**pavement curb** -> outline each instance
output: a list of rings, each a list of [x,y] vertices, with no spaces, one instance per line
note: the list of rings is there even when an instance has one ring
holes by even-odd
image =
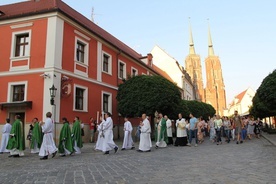
[[[268,138],[266,135],[262,134],[260,135],[273,145],[276,146],[276,143]]]

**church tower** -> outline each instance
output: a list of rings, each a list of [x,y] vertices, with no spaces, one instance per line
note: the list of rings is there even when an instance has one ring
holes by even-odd
[[[193,84],[195,88],[195,96],[196,100],[203,101],[205,101],[204,96],[203,80],[202,76],[202,72],[200,56],[196,54],[194,46],[193,38],[192,34],[191,23],[189,29],[190,35],[189,42],[189,55],[186,57],[185,62],[185,69],[190,76],[192,80]]]
[[[205,97],[206,103],[208,103],[212,105],[215,109],[216,110],[216,114],[223,115],[223,112],[226,107],[226,100],[225,87],[223,79],[222,70],[220,61],[219,57],[214,54],[214,50],[212,42],[210,30],[210,26],[208,24],[208,56],[205,60],[206,76],[206,80]]]

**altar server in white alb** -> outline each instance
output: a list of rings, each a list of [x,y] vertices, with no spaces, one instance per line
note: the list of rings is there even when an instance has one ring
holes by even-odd
[[[132,137],[132,132],[133,128],[131,123],[128,119],[128,117],[125,117],[124,120],[125,121],[124,126],[124,138],[123,145],[121,150],[132,149],[136,148],[134,146],[134,145]]]
[[[56,154],[58,149],[57,148],[54,142],[53,136],[54,124],[53,120],[51,118],[52,114],[51,112],[47,112],[46,114],[46,118],[45,123],[41,122],[40,123],[40,124],[42,128],[42,132],[44,133],[43,140],[42,144],[40,149],[39,156],[42,156],[41,160],[45,160],[48,159],[48,155],[51,154],[52,154],[52,158],[55,157]]]
[[[3,154],[3,152],[8,152],[10,151],[6,149],[6,147],[8,143],[9,138],[12,127],[10,124],[10,120],[8,117],[6,120],[6,124],[3,126],[2,131],[2,137],[1,141],[0,154]]]
[[[96,150],[100,150],[104,152],[104,154],[109,154],[109,150],[110,151],[114,149],[115,154],[118,150],[118,146],[114,143],[113,138],[113,121],[111,117],[111,115],[109,112],[105,114],[105,119],[106,120],[102,119],[102,123],[98,126],[99,135],[98,140],[96,146]]]
[[[140,124],[140,128],[141,132],[140,137],[139,150],[136,151],[140,152],[150,152],[151,150],[152,145],[151,140],[151,128],[149,120],[147,118],[146,114],[143,114],[142,116],[142,120],[143,120]]]

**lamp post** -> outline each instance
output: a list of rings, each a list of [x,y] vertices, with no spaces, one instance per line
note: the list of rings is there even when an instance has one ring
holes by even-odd
[[[54,83],[50,89],[49,87],[50,93],[50,98],[51,96],[50,103],[52,105],[54,105],[54,99],[56,95],[57,88],[55,88]]]
[[[55,88],[54,83],[50,89],[49,87],[50,93],[50,98],[51,96],[50,103],[53,107],[54,105],[53,115],[54,121],[54,123],[56,119],[56,114],[55,110],[56,112],[56,107],[54,101],[54,99],[56,95],[57,88]],[[54,124],[54,134],[55,142],[57,142],[56,135],[56,124],[55,122]]]

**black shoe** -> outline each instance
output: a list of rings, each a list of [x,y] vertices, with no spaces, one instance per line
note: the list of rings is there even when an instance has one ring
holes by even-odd
[[[151,152],[151,150],[146,150],[148,151],[143,151],[146,152]]]
[[[142,150],[138,149],[138,150],[135,151],[139,152],[144,152]]]
[[[131,150],[135,149],[134,145],[132,148],[131,146]]]
[[[123,150],[127,150],[124,148],[120,149]]]
[[[20,157],[19,154],[15,154],[17,155],[13,155],[13,157]]]
[[[74,154],[74,151],[70,153],[70,156]]]
[[[114,149],[115,153],[117,153],[118,149],[117,145]]]
[[[3,152],[0,152],[0,154],[3,154]]]
[[[237,144],[239,144],[238,140],[236,143]]]
[[[40,158],[40,160],[47,160],[48,158],[48,156],[43,156],[45,157]]]
[[[65,157],[67,155],[63,154],[65,155],[60,155],[60,157]]]
[[[107,155],[105,154],[109,154],[109,151],[106,151],[104,154]]]
[[[244,141],[240,141],[240,144],[244,143],[242,142]]]
[[[156,144],[155,148],[157,149],[158,147]]]
[[[52,158],[54,158],[56,155],[57,151],[56,151],[52,154]]]

